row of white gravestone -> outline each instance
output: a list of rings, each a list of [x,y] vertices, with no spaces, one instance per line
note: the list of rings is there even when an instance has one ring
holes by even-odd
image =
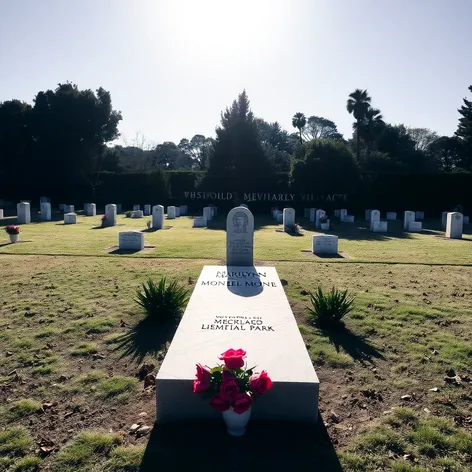
[[[368,210],[370,219],[369,223],[370,227],[370,231],[375,232],[387,232],[388,230],[388,222],[386,221],[381,221],[381,217],[380,212],[379,210]]]
[[[188,209],[186,205],[182,205],[184,206],[168,206],[167,209],[167,219],[174,219],[177,217],[183,216],[187,214]]]

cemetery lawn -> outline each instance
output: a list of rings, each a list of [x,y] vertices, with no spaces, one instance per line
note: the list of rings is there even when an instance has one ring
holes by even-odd
[[[100,229],[100,216],[86,217],[79,214],[77,225],[64,225],[62,220],[22,225],[21,244],[8,244],[8,237],[0,235],[0,254],[24,254],[106,256],[118,245],[118,232],[129,230],[145,231],[145,245],[150,247],[143,251],[126,257],[155,258],[214,259],[225,260],[225,217],[220,215],[210,223],[209,228],[192,228],[192,217],[182,217],[172,220],[164,220],[168,229],[153,231],[146,230],[146,222],[152,218],[130,219],[118,214],[118,226]],[[437,264],[472,264],[472,226],[466,226],[462,240],[445,239],[438,220],[424,221],[422,233],[404,233],[401,221],[388,221],[389,232],[384,234],[369,232],[365,221],[359,219],[355,224],[341,223],[335,220],[333,229],[327,233],[339,235],[339,251],[346,257],[334,260],[334,262],[391,262]],[[312,229],[312,223],[303,218],[298,221],[304,229],[301,236],[292,236],[282,232],[282,225],[276,225],[270,217],[255,215],[255,259],[261,261],[320,261],[311,253],[312,235],[316,234]],[[0,227],[16,223],[16,218],[3,218]]]
[[[166,350],[157,352],[139,362],[118,349],[120,337],[144,317],[133,300],[136,289],[149,278],[174,277],[191,291],[204,264],[218,264],[222,255],[217,230],[204,230],[209,239],[194,240],[183,258],[170,258],[184,249],[176,241],[166,258],[138,257],[96,257],[108,242],[107,230],[71,229],[51,225],[56,235],[47,232],[47,224],[27,226],[23,234],[39,252],[90,252],[89,256],[22,255],[28,244],[4,247],[0,260],[1,299],[0,306],[0,470],[34,470],[38,466],[50,471],[138,471],[146,468],[140,465],[149,439],[148,430],[140,437],[128,433],[133,424],[153,427],[155,415],[155,393],[152,386],[146,388],[137,375],[142,361],[154,362],[157,371]],[[472,459],[472,266],[338,262],[309,260],[269,262],[283,254],[277,249],[262,264],[275,265],[286,291],[320,381],[320,412],[344,471],[471,471]],[[345,329],[323,333],[307,323],[308,292],[319,286],[346,288],[356,296],[355,309],[345,320]],[[429,235],[438,252],[428,255],[429,262],[472,262],[472,255],[463,250],[471,241],[445,241]],[[420,244],[429,244],[423,235],[398,242],[405,252],[390,249],[395,240],[384,244],[384,258],[414,259],[425,253]],[[361,247],[367,241],[353,241],[350,251],[367,259],[368,250]],[[153,236],[180,238],[176,228]],[[203,253],[214,260],[189,258],[203,246]],[[328,467],[316,469],[308,461],[304,470],[335,470]],[[172,463],[161,463],[162,470],[172,470]],[[258,257],[269,253],[262,243]],[[256,249],[263,238],[259,231],[256,235]],[[268,239],[282,236],[271,229]],[[62,230],[70,232],[67,238],[58,235]],[[315,443],[305,452],[318,451]],[[289,346],[273,346],[280,350]],[[186,224],[180,219],[175,225]]]

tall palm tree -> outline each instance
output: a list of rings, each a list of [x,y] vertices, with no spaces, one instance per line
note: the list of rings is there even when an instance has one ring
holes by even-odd
[[[299,130],[300,142],[301,145],[302,143],[302,129],[305,127],[306,123],[306,118],[304,114],[300,112],[298,112],[293,116],[292,121],[292,125]]]
[[[348,99],[346,108],[348,112],[352,114],[356,120],[356,126],[358,130],[360,128],[360,124],[365,118],[367,111],[370,107],[371,97],[368,95],[367,90],[356,89],[355,91],[350,94]],[[359,132],[357,132],[357,160],[360,161],[360,139]]]
[[[364,118],[359,125],[357,123],[353,124],[358,136],[360,135],[367,146],[367,154],[369,157],[373,145],[381,135],[383,130],[385,126],[385,122],[383,121],[383,117],[379,109],[372,108],[368,108]]]

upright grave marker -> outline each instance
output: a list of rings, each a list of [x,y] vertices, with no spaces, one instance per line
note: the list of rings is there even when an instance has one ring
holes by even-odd
[[[21,202],[17,204],[17,216],[18,224],[27,224],[31,223],[31,218],[30,203],[25,202]]]
[[[285,208],[283,211],[283,223],[284,231],[287,232],[291,230],[289,228],[293,227],[295,224],[295,210],[292,208]]]
[[[167,219],[175,219],[176,217],[175,206],[168,206],[167,209]]]
[[[236,266],[253,266],[254,225],[254,218],[250,210],[241,206],[233,209],[228,213],[226,227],[226,255],[227,265]]]
[[[409,230],[409,226],[410,222],[414,222],[415,220],[415,212],[411,211],[405,211],[404,214],[404,230],[410,231]]]
[[[41,220],[42,221],[51,221],[51,204],[48,202],[41,202],[40,206],[40,210],[41,216],[40,214]]]
[[[162,229],[164,225],[164,207],[161,205],[154,205],[152,209],[152,228],[155,229]]]
[[[86,216],[96,216],[96,204],[94,203],[86,203],[84,206],[85,217]]]
[[[212,217],[212,211],[211,207],[204,207],[203,210],[203,216],[206,220],[207,222],[211,221]]]
[[[317,209],[315,215],[315,228],[320,229],[321,227],[321,218],[326,216],[326,215],[325,211],[321,209]]]
[[[451,212],[447,214],[446,233],[446,238],[457,239],[461,239],[463,230],[463,215],[458,212]]]
[[[117,222],[117,206],[114,204],[107,204],[105,208],[105,213],[107,217],[105,225],[108,226],[116,226]]]
[[[151,205],[149,204],[145,204],[144,207],[144,215],[146,216],[150,216],[151,214]]]

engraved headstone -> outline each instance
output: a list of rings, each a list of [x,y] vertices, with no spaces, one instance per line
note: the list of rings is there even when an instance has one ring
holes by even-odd
[[[345,222],[345,219],[348,215],[347,209],[341,209],[339,212],[340,221],[343,222]]]
[[[287,230],[295,225],[295,210],[292,208],[285,208],[283,211],[283,223],[284,231],[287,232]]]
[[[367,209],[366,211],[365,209],[365,220],[369,222],[371,222],[371,211],[372,211],[371,209]]]
[[[134,210],[132,214],[132,218],[143,218],[143,211],[141,210]]]
[[[17,204],[17,218],[18,224],[27,224],[31,223],[31,218],[30,203],[25,202],[21,202]]]
[[[175,219],[176,217],[175,206],[168,206],[167,209],[167,219]]]
[[[282,224],[283,222],[283,212],[279,210],[277,213],[276,220],[276,221],[278,224]]]
[[[312,252],[317,255],[334,255],[338,254],[338,236],[332,235],[314,235],[312,238]]]
[[[457,239],[461,239],[463,230],[463,215],[458,212],[451,212],[447,214],[446,233],[446,238]]]
[[[185,216],[187,213],[187,206],[183,205],[181,205],[180,208],[180,214],[181,216]]]
[[[2,209],[0,209],[0,219],[3,218],[4,218],[4,210]]]
[[[69,205],[65,204],[63,207],[63,212],[66,213],[74,213],[75,211],[75,209],[74,205]]]
[[[380,222],[380,211],[378,210],[369,210],[370,226],[370,230],[373,231],[374,231],[374,223],[376,223]]]
[[[414,221],[410,221],[408,224],[408,231],[411,232],[421,232],[422,230],[422,223],[420,222]]]
[[[316,208],[312,208],[310,209],[309,218],[310,222],[311,222],[315,223],[316,219],[316,213],[317,209]]]
[[[180,217],[180,206],[176,206],[175,209],[175,213],[176,217]]]
[[[388,222],[386,221],[377,221],[373,222],[371,231],[378,233],[383,233],[388,231]]]
[[[154,205],[152,209],[152,228],[155,229],[162,229],[164,225],[164,207],[161,205]]]
[[[410,231],[409,230],[409,226],[410,222],[414,222],[415,220],[415,212],[411,211],[405,211],[404,214],[404,230]]]
[[[117,222],[117,206],[114,204],[109,204],[105,206],[105,215],[107,215],[107,219],[104,221],[107,221],[103,224],[106,226],[116,226]]]
[[[240,206],[233,209],[228,213],[226,227],[226,264],[234,266],[253,266],[254,226],[254,218],[251,212],[245,207]]]
[[[76,224],[77,222],[77,214],[73,213],[67,213],[65,214],[64,215],[64,224]]]
[[[138,251],[144,249],[144,233],[137,231],[128,231],[124,232],[119,232],[119,250],[134,250]]]
[[[42,202],[40,205],[41,221],[51,221],[51,204],[48,202]]]
[[[419,221],[422,220],[424,220],[424,211],[418,211],[417,210],[415,219]]]
[[[320,229],[321,227],[321,218],[326,216],[326,212],[325,211],[321,209],[317,209],[315,215],[315,228]]]
[[[211,207],[204,207],[203,210],[203,217],[206,219],[207,223],[212,220],[212,211]]]
[[[193,227],[205,227],[207,226],[207,222],[205,217],[201,216],[197,217],[194,217],[193,222]]]
[[[140,209],[140,205],[136,204],[137,205],[133,205],[133,211],[139,211]]]
[[[150,216],[151,214],[151,205],[149,204],[145,204],[144,207],[144,215],[146,216]]]
[[[96,216],[96,204],[94,203],[86,203],[84,206],[85,216]]]
[[[338,218],[340,218],[340,211],[342,210],[338,209],[335,209],[334,212],[334,216]]]
[[[355,216],[353,215],[345,215],[343,219],[341,220],[345,223],[354,223],[355,219]]]

